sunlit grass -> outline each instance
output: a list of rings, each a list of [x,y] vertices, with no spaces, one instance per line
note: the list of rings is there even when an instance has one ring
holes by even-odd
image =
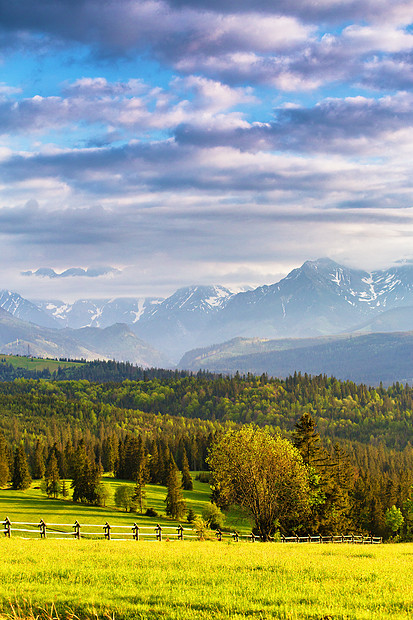
[[[59,367],[63,368],[79,366],[83,363],[79,362],[68,362],[50,359],[36,358],[3,354],[0,354],[0,362],[9,364],[15,367],[33,371],[34,370],[41,371],[47,369],[51,372],[57,371]]]
[[[0,537],[0,620],[34,620],[38,617],[47,620],[116,618],[120,620],[147,619],[193,620],[271,618],[364,620],[388,618],[403,619],[413,618],[413,545],[333,545],[230,542],[226,541],[148,541],[21,539]],[[136,521],[142,526],[177,524],[165,516],[165,488],[154,484],[147,487],[147,504],[162,514],[154,519],[117,510],[112,498],[117,486],[126,482],[107,477],[104,481],[110,491],[107,506],[101,508],[75,504],[69,501],[47,499],[35,485],[26,491],[0,490],[0,520],[7,515],[14,521],[69,523],[95,523],[130,524]],[[194,492],[184,492],[188,503],[198,515],[209,498],[209,486],[195,481]],[[246,528],[250,525],[244,514],[234,509],[228,518]]]
[[[147,542],[20,540],[11,538],[0,540],[0,606],[6,614],[11,603],[25,601],[35,609],[55,607],[60,615],[70,610],[82,618],[115,614],[115,618],[219,619],[224,618],[323,618],[348,619],[411,618],[413,614],[413,547],[407,544],[366,547],[340,545],[336,546],[213,542]]]
[[[38,480],[32,484],[31,488],[24,491],[14,491],[10,489],[0,489],[0,522],[7,516],[12,521],[23,521],[37,523],[42,519],[46,522],[57,523],[73,523],[77,520],[81,523],[87,523],[103,525],[107,521],[118,525],[131,524],[136,521],[140,527],[155,527],[157,522],[162,526],[177,525],[177,522],[167,517],[165,513],[166,506],[165,501],[167,489],[159,485],[146,485],[146,507],[151,507],[158,513],[159,517],[151,518],[135,513],[128,513],[116,507],[114,500],[115,491],[121,485],[132,485],[134,483],[107,476],[102,480],[109,492],[105,507],[88,506],[83,504],[75,504],[71,500],[49,499],[41,492]],[[188,510],[192,508],[196,515],[201,515],[205,505],[210,499],[210,486],[194,480],[194,491],[183,491]],[[242,532],[251,532],[250,520],[238,510],[234,508],[229,514],[227,520],[228,527],[237,529]],[[70,489],[70,481],[67,481],[67,488]],[[183,525],[187,525],[184,518]]]

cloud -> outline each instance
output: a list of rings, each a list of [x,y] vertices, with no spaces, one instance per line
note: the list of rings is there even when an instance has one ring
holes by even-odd
[[[33,276],[53,279],[57,278],[78,277],[83,277],[94,278],[109,275],[114,275],[120,273],[118,269],[111,267],[107,267],[85,268],[71,267],[58,274],[55,270],[48,268],[40,268],[35,271],[30,270],[21,272],[21,275],[26,276]]]
[[[272,2],[267,0],[218,3],[212,0],[195,2],[168,2],[161,0],[110,0],[104,3],[93,0],[58,0],[39,3],[23,0],[17,5],[6,0],[0,0],[4,43],[22,48],[32,45],[37,49],[41,45],[44,49],[80,45],[92,50],[102,58],[128,58],[149,52],[160,62],[186,74],[198,73],[233,85],[252,84],[268,84],[287,91],[311,90],[344,74],[348,80],[354,77],[354,69],[358,66],[357,74],[362,74],[364,62],[371,61],[374,53],[387,54],[411,50],[413,35],[405,29],[413,20],[413,10],[408,0],[396,0],[390,4],[385,0],[349,0],[345,3],[334,0],[312,3],[303,0]],[[101,88],[98,82],[88,84],[79,79],[78,88],[108,92],[104,83]],[[336,24],[349,23],[342,31]]]
[[[250,88],[232,88],[225,84],[199,76],[190,76],[183,78],[174,78],[167,91],[161,88],[151,88],[139,80],[129,80],[125,82],[110,83],[104,78],[83,78],[65,86],[63,96],[54,96],[44,97],[37,95],[31,98],[15,99],[11,97],[0,102],[0,134],[38,134],[53,129],[62,130],[66,127],[78,128],[82,125],[107,127],[106,139],[122,140],[128,135],[136,137],[136,130],[145,133],[156,130],[169,130],[180,123],[191,122],[200,125],[208,123],[214,119],[220,125],[236,126],[242,125],[243,114],[238,111],[229,112],[233,108],[257,102]]]
[[[278,108],[274,111],[275,121],[263,123],[256,122],[244,127],[223,129],[211,127],[207,129],[184,124],[176,129],[175,136],[177,141],[182,144],[203,145],[207,147],[230,145],[246,151],[271,150],[305,152],[329,152],[353,154],[357,156],[378,154],[385,156],[383,145],[392,142],[391,134],[413,127],[413,94],[401,93],[394,96],[388,96],[376,99],[359,96],[342,99],[327,99],[308,109],[300,106]]]

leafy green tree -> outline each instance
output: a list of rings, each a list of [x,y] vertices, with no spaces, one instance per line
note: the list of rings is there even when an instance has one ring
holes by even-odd
[[[193,483],[191,475],[190,476],[189,465],[187,455],[185,450],[183,450],[182,461],[182,489],[187,490],[193,490]]]
[[[394,505],[386,511],[385,516],[385,523],[388,528],[395,534],[402,527],[404,522],[404,518],[401,509]]]
[[[134,496],[134,488],[130,485],[122,485],[118,486],[115,492],[114,497],[115,504],[117,507],[125,509],[126,512],[134,510],[136,505],[133,498]]]
[[[298,450],[288,441],[277,436],[273,436],[267,431],[252,425],[247,425],[236,431],[228,431],[212,446],[208,462],[213,473],[214,483],[220,494],[229,504],[233,503],[242,506],[248,510],[254,520],[257,531],[262,540],[267,541],[274,533],[279,522],[282,527],[286,519],[302,515],[307,511],[309,502],[309,483],[307,469]]]
[[[23,490],[29,488],[31,484],[32,480],[29,472],[26,455],[22,445],[20,445],[15,449],[14,458],[13,474],[12,483],[12,488],[18,490]]]
[[[178,469],[172,456],[170,456],[167,468],[168,472],[167,481],[167,495],[164,501],[166,502],[166,514],[178,520],[182,519],[186,510],[186,505],[182,495]]]
[[[210,502],[208,502],[203,509],[202,513],[202,517],[205,522],[209,528],[215,529],[223,529],[225,521],[225,516],[217,505]]]
[[[10,475],[9,462],[7,446],[6,441],[4,436],[0,431],[0,487],[4,486],[8,483]]]

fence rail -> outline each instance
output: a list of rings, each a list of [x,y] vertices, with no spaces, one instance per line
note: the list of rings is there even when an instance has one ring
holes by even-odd
[[[140,526],[135,522],[129,525],[110,524],[107,522],[102,526],[95,524],[80,523],[76,520],[73,524],[53,523],[47,523],[42,519],[38,522],[23,522],[11,521],[7,516],[4,521],[0,523],[0,535],[4,533],[4,537],[37,538],[65,539],[63,538],[81,539],[94,538],[110,540],[153,540],[157,541],[170,540],[199,539],[200,535],[191,528],[185,528],[181,525],[175,526],[162,526],[157,523],[155,527],[145,526]],[[362,544],[382,544],[382,537],[355,535],[346,535],[324,536],[319,535],[295,536],[282,536],[278,541],[284,543],[316,543],[320,544],[333,543]],[[235,531],[231,532],[223,532],[219,529],[212,532],[218,541],[226,540],[255,542],[261,539],[253,533],[247,534],[241,534]]]

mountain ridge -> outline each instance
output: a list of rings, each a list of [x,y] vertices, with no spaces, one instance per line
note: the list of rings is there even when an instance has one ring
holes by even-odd
[[[389,330],[398,331],[396,308],[406,308],[402,326],[410,326],[408,307],[413,307],[413,264],[397,265],[388,269],[368,271],[346,267],[328,258],[305,261],[275,284],[263,285],[247,291],[237,292],[220,285],[195,285],[180,288],[167,298],[141,297],[102,299],[80,299],[71,304],[53,300],[33,300],[24,305],[22,296],[9,292],[0,302],[0,306],[9,307],[15,316],[51,327],[66,327],[70,328],[97,327],[104,328],[117,323],[126,323],[137,337],[159,350],[176,365],[186,351],[209,346],[217,342],[226,342],[234,338],[308,338],[357,331],[381,331],[384,319],[389,321]],[[393,311],[392,318],[386,313]],[[400,320],[404,311],[399,311]]]

